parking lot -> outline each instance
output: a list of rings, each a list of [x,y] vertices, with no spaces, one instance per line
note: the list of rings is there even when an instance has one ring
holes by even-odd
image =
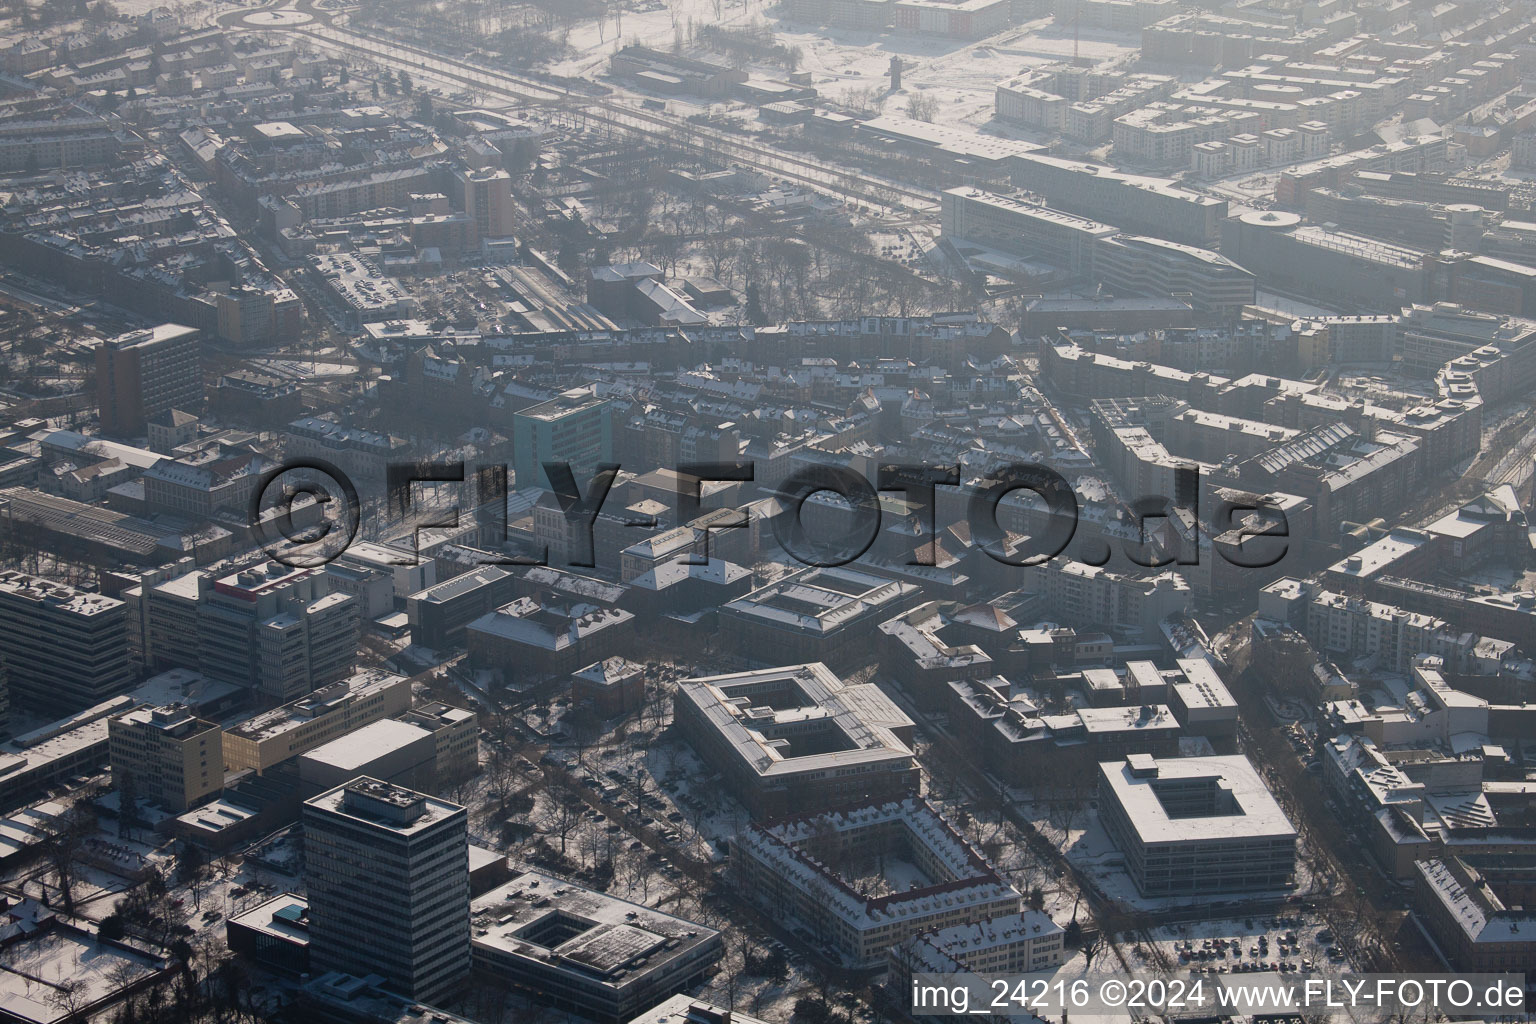
[[[1331,929],[1310,912],[1208,922],[1158,929],[1152,936],[1168,963],[1202,974],[1293,973],[1349,969],[1348,958]]]

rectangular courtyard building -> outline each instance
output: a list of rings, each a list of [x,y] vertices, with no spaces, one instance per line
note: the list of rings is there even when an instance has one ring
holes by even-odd
[[[473,923],[472,955],[475,971],[528,993],[534,1000],[608,1024],[621,1024],[670,996],[702,982],[705,972],[721,958],[724,950],[721,934],[714,929],[537,872],[527,872],[475,899],[470,910]]]
[[[740,889],[778,920],[803,925],[819,944],[858,968],[883,964],[888,949],[912,936],[1020,913],[1020,894],[923,800],[913,798],[748,826],[731,841],[730,870]]]
[[[1100,764],[1100,817],[1110,837],[1124,855],[1127,870],[1143,896],[1208,895],[1290,889],[1294,881],[1297,833],[1247,758],[1242,755],[1163,759],[1133,754],[1124,760]]]
[[[858,803],[898,800],[918,794],[919,772],[911,744],[914,723],[873,684],[847,686],[823,664],[814,663],[686,680],[680,684],[674,698],[675,722],[702,759],[722,773],[731,792],[759,819],[817,811]]]

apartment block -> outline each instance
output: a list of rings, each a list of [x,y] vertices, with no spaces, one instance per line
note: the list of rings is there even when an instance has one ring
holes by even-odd
[[[613,456],[612,404],[589,389],[572,389],[553,399],[523,409],[514,415],[512,439],[515,486],[519,489],[552,486],[542,469],[545,463],[568,463],[579,488],[583,488],[600,463],[611,461]]]
[[[1415,906],[1417,915],[1456,969],[1472,972],[1522,972],[1536,959],[1536,912],[1516,903],[1506,904],[1483,871],[1456,857],[1420,861],[1416,866]]]
[[[195,414],[203,408],[204,396],[200,352],[200,333],[196,328],[175,324],[163,324],[154,328],[127,333],[101,342],[95,354],[97,400],[103,433],[133,438],[146,434],[148,419],[173,409]]]
[[[1021,896],[924,801],[908,799],[748,826],[731,841],[730,873],[742,892],[784,925],[803,927],[853,965],[872,966],[884,962],[887,950],[914,935],[1006,917],[1020,912]],[[873,888],[851,882],[868,875],[881,879]]]

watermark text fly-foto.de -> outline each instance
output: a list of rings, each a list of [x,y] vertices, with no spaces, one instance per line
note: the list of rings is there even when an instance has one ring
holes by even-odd
[[[807,566],[829,567],[854,562],[872,547],[882,527],[881,493],[898,493],[927,514],[926,536],[937,535],[937,488],[961,486],[958,466],[881,464],[873,482],[851,468],[819,464],[801,467],[771,489],[783,510],[768,520],[777,543],[787,556]],[[293,459],[266,472],[251,495],[248,512],[257,540],[271,558],[295,566],[320,566],[340,556],[356,538],[364,510],[359,490],[345,472],[325,459]],[[1057,471],[1036,462],[1006,464],[968,488],[965,517],[973,543],[998,563],[1021,567],[1041,564],[1063,554],[1077,532],[1080,508],[1072,487]],[[509,491],[506,465],[489,464],[470,469],[464,462],[402,462],[386,466],[386,502],[391,516],[420,530],[458,527],[458,505],[423,517],[414,513],[415,486],[464,485],[472,479],[478,509],[500,509],[501,543],[509,539],[505,511]],[[1283,508],[1266,497],[1222,501],[1211,518],[1218,530],[1235,532],[1239,543],[1217,547],[1217,556],[1239,568],[1258,569],[1275,566],[1289,551],[1289,527]],[[1197,522],[1198,469],[1177,468],[1174,478],[1178,501],[1158,495],[1140,497],[1127,505],[1135,529],[1121,547],[1126,558],[1142,567],[1198,565],[1199,544],[1153,544],[1151,524],[1179,517]],[[544,462],[541,468],[577,543],[566,564],[578,568],[594,568],[593,528],[621,468],[618,464],[598,464],[582,491],[569,462]],[[751,483],[757,478],[751,462],[681,463],[674,474],[674,509],[678,523],[691,523],[704,513],[703,490],[707,483]],[[1012,543],[998,521],[999,504],[1009,495],[1027,492],[1044,504],[1043,530]],[[849,512],[847,529],[834,536],[810,529],[803,520],[807,503],[822,493],[836,496]],[[710,531],[747,528],[749,514],[743,511],[704,527],[703,552],[690,558],[707,563]],[[489,564],[548,565],[548,549],[531,555],[487,556]],[[1073,554],[1079,560],[1102,566],[1112,557],[1107,543],[1094,554]],[[933,565],[932,545],[918,545],[910,565]],[[316,503],[326,513],[299,521],[303,499]],[[631,517],[625,526],[657,529],[656,517]]]
[[[911,976],[908,1010],[915,1016],[1020,1016],[1076,1014],[1190,1015],[1315,1014],[1368,1011],[1371,1017],[1414,1014],[1481,1015],[1528,1020],[1524,975],[1516,974],[1289,974],[1258,972],[1248,975],[1161,975],[1146,973],[1075,979],[1046,974],[918,973]]]

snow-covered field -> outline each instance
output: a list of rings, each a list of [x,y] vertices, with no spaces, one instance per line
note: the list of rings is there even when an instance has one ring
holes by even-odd
[[[778,5],[758,2],[716,4],[714,0],[677,0],[635,5],[621,17],[577,24],[566,40],[574,53],[551,68],[555,73],[595,77],[605,71],[608,56],[623,44],[638,42],[668,51],[681,38],[686,52],[707,56],[700,48],[688,46],[690,25],[715,24],[737,28],[764,22],[775,31],[778,44],[801,50],[800,70],[809,72],[822,98],[843,102],[862,92],[886,90],[892,56],[902,59],[904,90],[887,99],[888,110],[903,108],[908,93],[921,92],[935,98],[942,123],[978,127],[990,121],[996,82],[1043,64],[1072,58],[1075,50],[1082,59],[1096,63],[1135,56],[1138,41],[1133,35],[1086,32],[1075,42],[1070,27],[1057,27],[1051,18],[1011,27],[988,39],[969,42],[888,31],[874,32],[825,28],[783,20]],[[750,69],[767,77],[781,77],[784,69],[765,66]]]

